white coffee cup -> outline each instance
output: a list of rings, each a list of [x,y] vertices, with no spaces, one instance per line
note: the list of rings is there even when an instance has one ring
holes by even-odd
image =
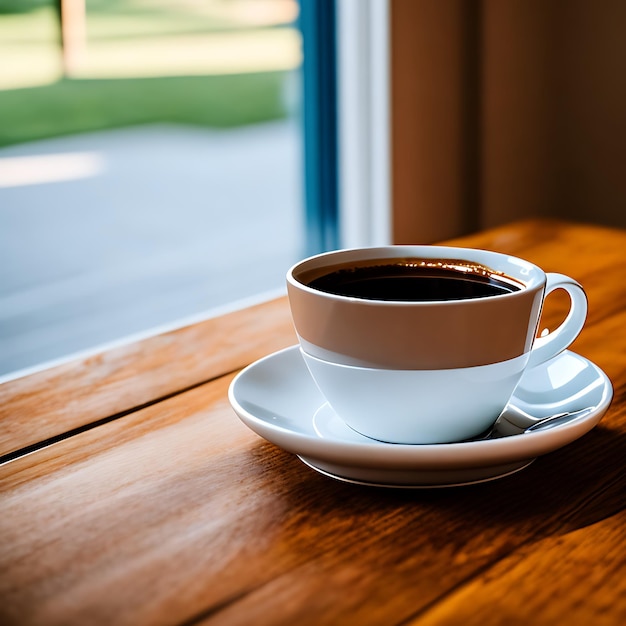
[[[336,414],[355,430],[371,438],[394,443],[440,443],[457,441],[476,436],[493,424],[510,399],[524,371],[559,354],[573,342],[584,325],[588,303],[581,285],[563,274],[548,274],[526,260],[490,251],[439,246],[390,246],[335,251],[311,257],[293,266],[287,274],[289,302],[303,357],[315,382]],[[438,275],[442,285],[454,284],[453,290],[443,286],[443,297],[436,291],[430,300],[422,300],[423,280],[411,296],[405,296],[407,286],[401,281],[400,296],[368,293],[356,295],[342,292],[346,285],[322,284],[328,275],[340,269],[349,277],[358,276],[354,268],[383,266],[383,276],[390,266],[403,268],[401,272],[423,274],[427,281]],[[566,290],[572,303],[564,323],[544,337],[535,338],[545,296],[556,289]],[[494,295],[457,293],[456,280],[482,285],[494,283]]]

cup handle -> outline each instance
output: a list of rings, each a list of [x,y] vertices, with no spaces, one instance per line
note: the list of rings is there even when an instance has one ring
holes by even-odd
[[[527,367],[532,367],[540,364],[556,356],[571,345],[583,328],[587,314],[587,297],[581,285],[570,277],[556,273],[548,273],[544,295],[544,300],[549,294],[557,289],[563,289],[568,293],[571,303],[568,315],[560,326],[545,336],[536,338],[533,345]]]

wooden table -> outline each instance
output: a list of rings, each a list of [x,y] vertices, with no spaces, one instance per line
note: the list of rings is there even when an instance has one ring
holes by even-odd
[[[295,342],[286,299],[272,301],[5,383],[0,393],[0,624],[13,624],[243,624],[626,624],[626,232],[567,223],[528,221],[458,240],[456,244],[490,248],[528,258],[548,271],[562,271],[580,280],[589,294],[588,324],[572,348],[601,367],[614,382],[615,399],[600,424],[583,438],[545,456],[515,475],[475,486],[432,490],[390,490],[345,484],[323,476],[249,430],[237,419],[226,398],[229,384],[240,367]],[[552,326],[562,314],[564,304],[554,297],[546,307],[544,320]]]

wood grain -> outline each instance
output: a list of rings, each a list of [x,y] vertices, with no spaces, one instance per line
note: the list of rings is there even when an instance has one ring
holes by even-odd
[[[505,480],[472,488],[413,493],[352,487],[321,477],[292,457],[259,439],[238,422],[225,401],[230,375],[0,467],[3,515],[0,519],[0,624],[168,624],[192,622],[230,624],[269,623],[279,624],[396,623],[446,612],[449,597],[455,618],[460,601],[471,624],[475,588],[512,588],[530,569],[534,578],[520,592],[498,599],[502,612],[516,612],[525,592],[530,597],[544,586],[567,597],[560,608],[569,609],[584,598],[587,617],[600,615],[607,598],[584,587],[568,590],[574,575],[554,579],[549,559],[579,559],[582,569],[595,560],[599,590],[623,587],[624,561],[614,542],[623,535],[623,495],[626,483],[620,463],[626,453],[626,438],[612,433],[618,424],[624,425],[624,413],[569,447],[540,460],[524,472]],[[611,613],[626,617],[626,605],[615,601]],[[480,621],[488,623],[489,605],[486,601]],[[512,579],[502,575],[511,567]],[[571,553],[574,544],[583,555]]]
[[[524,546],[452,593],[445,602],[433,607],[411,623],[439,625],[493,623],[494,613],[502,623],[515,624],[561,624],[565,622],[611,626],[623,623],[626,616],[622,601],[626,594],[626,578],[622,575],[624,570],[624,546],[626,542],[626,513],[622,511],[612,517],[596,522],[592,533],[586,528],[574,530],[564,536],[552,537]],[[537,585],[537,572],[550,574],[556,581],[548,585]],[[618,601],[617,606],[613,606],[615,597]]]
[[[540,459],[515,476],[472,487],[422,491],[399,491],[351,486],[323,477],[244,427],[229,408],[226,393],[237,363],[254,361],[261,347],[290,340],[290,323],[283,318],[284,301],[254,311],[257,329],[276,328],[276,335],[247,344],[248,353],[237,343],[223,340],[212,371],[227,371],[166,398],[0,466],[0,623],[8,625],[139,624],[481,624],[596,624],[616,626],[626,623],[626,471],[626,286],[621,280],[626,244],[625,232],[574,224],[525,222],[454,242],[505,251],[531,259],[547,269],[570,274],[584,284],[590,299],[589,321],[574,348],[607,371],[615,386],[615,401],[598,427],[581,439]],[[545,325],[552,326],[563,313],[561,302],[546,310]]]
[[[297,342],[291,325],[286,298],[281,298],[153,337],[68,363],[0,385],[0,456],[126,411],[237,369],[254,359]]]

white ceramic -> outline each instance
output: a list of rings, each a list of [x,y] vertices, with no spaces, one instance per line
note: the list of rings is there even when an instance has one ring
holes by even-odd
[[[584,435],[598,423],[610,405],[613,393],[611,383],[601,369],[586,359],[568,350],[524,375],[503,415],[525,428],[538,420],[555,414],[586,409],[582,416],[571,422],[543,430],[489,440],[429,445],[413,445],[381,443],[356,433],[332,411],[310,376],[297,345],[257,361],[240,372],[229,387],[229,400],[239,418],[261,437],[296,455],[305,463],[321,473],[349,482],[390,487],[438,487],[466,484],[495,479],[519,471],[537,457],[562,447]]]
[[[287,287],[292,316],[300,343],[306,352],[320,359],[343,364],[386,369],[419,369],[426,370],[470,367],[500,362],[526,355],[534,348],[531,365],[546,360],[569,346],[583,327],[587,310],[587,301],[582,287],[574,280],[561,274],[547,274],[538,266],[517,257],[484,250],[441,246],[386,246],[335,251],[315,256],[294,265],[287,273]],[[347,265],[371,264],[373,260],[400,262],[452,268],[468,273],[503,275],[522,289],[507,294],[462,300],[418,302],[370,300],[331,294],[309,287],[306,283],[338,266]],[[572,300],[571,312],[561,326],[539,340],[535,339],[544,296],[558,288],[566,289]]]
[[[439,443],[459,441],[476,435],[493,423],[509,400],[525,369],[543,363],[567,348],[580,332],[586,319],[587,301],[583,288],[574,280],[561,274],[547,274],[537,266],[517,257],[483,250],[437,246],[390,246],[337,251],[311,257],[293,266],[287,274],[289,300],[295,328],[311,374],[334,411],[356,431],[371,438],[394,443]],[[519,290],[494,296],[447,301],[385,301],[342,296],[311,288],[307,283],[337,268],[390,262],[455,270],[464,273],[496,276],[516,285]],[[558,328],[536,340],[544,296],[557,289],[564,289],[572,300],[568,316]]]
[[[333,363],[316,358],[301,350],[302,356],[313,378],[331,407],[342,420],[357,432],[377,440],[398,443],[441,443],[464,440],[480,434],[495,422],[510,398],[523,373],[528,359],[526,355],[499,363],[481,366],[438,370],[402,370],[365,368]]]

